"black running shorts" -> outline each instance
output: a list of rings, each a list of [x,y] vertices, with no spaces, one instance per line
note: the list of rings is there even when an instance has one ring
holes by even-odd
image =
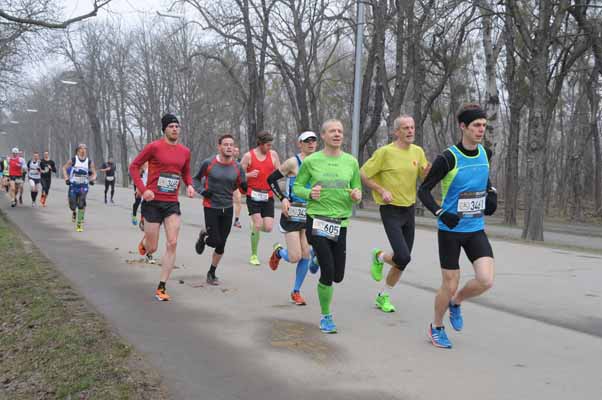
[[[486,233],[482,230],[474,232],[453,232],[438,230],[438,240],[440,264],[442,269],[455,270],[459,269],[459,260],[461,247],[463,248],[466,255],[471,263],[482,257],[493,257],[493,252]]]
[[[174,214],[181,215],[180,206],[180,202],[169,202],[152,200],[151,202],[143,201],[141,207],[141,213],[145,221],[152,223],[162,223],[164,219]]]
[[[261,214],[261,217],[264,218],[269,217],[274,218],[275,213],[274,210],[274,199],[270,198],[268,201],[262,202],[255,201],[248,197],[247,196],[246,201],[249,215],[257,214]]]

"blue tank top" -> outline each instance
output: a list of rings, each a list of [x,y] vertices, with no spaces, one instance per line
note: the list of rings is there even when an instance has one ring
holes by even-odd
[[[442,180],[442,210],[456,214],[461,218],[458,224],[453,230],[446,226],[442,221],[438,220],[438,226],[440,230],[455,232],[476,232],[484,229],[484,214],[487,185],[489,174],[489,163],[485,149],[479,143],[477,155],[472,157],[464,155],[455,145],[449,148],[456,161],[455,166]]]
[[[293,193],[293,186],[295,182],[296,178],[296,176],[291,176],[287,177],[287,190],[285,194],[288,199],[292,202],[305,204],[306,200],[297,196]],[[297,161],[298,165],[298,169],[300,169],[302,162],[302,161],[298,154],[295,157]],[[308,183],[305,188],[309,188],[311,187]]]

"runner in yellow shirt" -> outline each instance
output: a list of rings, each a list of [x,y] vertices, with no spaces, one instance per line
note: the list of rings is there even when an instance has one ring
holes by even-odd
[[[372,253],[371,275],[376,282],[381,281],[383,276],[383,267],[385,262],[391,266],[384,285],[376,297],[376,306],[384,312],[394,312],[395,308],[390,301],[389,293],[398,282],[404,270],[411,260],[410,256],[414,240],[415,222],[416,183],[418,178],[425,177],[430,167],[422,148],[413,144],[415,137],[415,124],[412,117],[404,115],[397,118],[394,122],[395,141],[376,150],[371,157],[361,168],[361,177],[364,184],[371,189],[374,200],[379,206],[379,210],[386,234],[393,250],[392,254],[375,248]]]

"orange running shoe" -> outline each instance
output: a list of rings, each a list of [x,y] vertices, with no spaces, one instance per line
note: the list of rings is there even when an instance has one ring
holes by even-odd
[[[143,243],[144,242],[144,238],[143,238],[138,245],[138,251],[140,255],[144,256],[146,254],[146,250]]]
[[[283,248],[283,246],[277,243],[273,245],[273,252],[269,260],[269,267],[274,271],[278,268],[281,257],[278,254],[279,250]]]
[[[306,303],[304,299],[300,294],[300,292],[292,292],[291,295],[291,302],[292,302],[299,306],[306,305]]]
[[[170,300],[170,296],[166,293],[165,289],[157,289],[155,293],[155,298],[159,301],[168,301]]]

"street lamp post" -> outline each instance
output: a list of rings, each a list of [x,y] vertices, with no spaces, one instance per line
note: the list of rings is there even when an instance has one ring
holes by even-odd
[[[356,35],[355,58],[354,87],[352,125],[352,153],[354,157],[358,158],[359,156],[360,110],[361,100],[361,70],[363,47],[363,34],[365,22],[364,5],[363,0],[357,0],[357,20]]]

